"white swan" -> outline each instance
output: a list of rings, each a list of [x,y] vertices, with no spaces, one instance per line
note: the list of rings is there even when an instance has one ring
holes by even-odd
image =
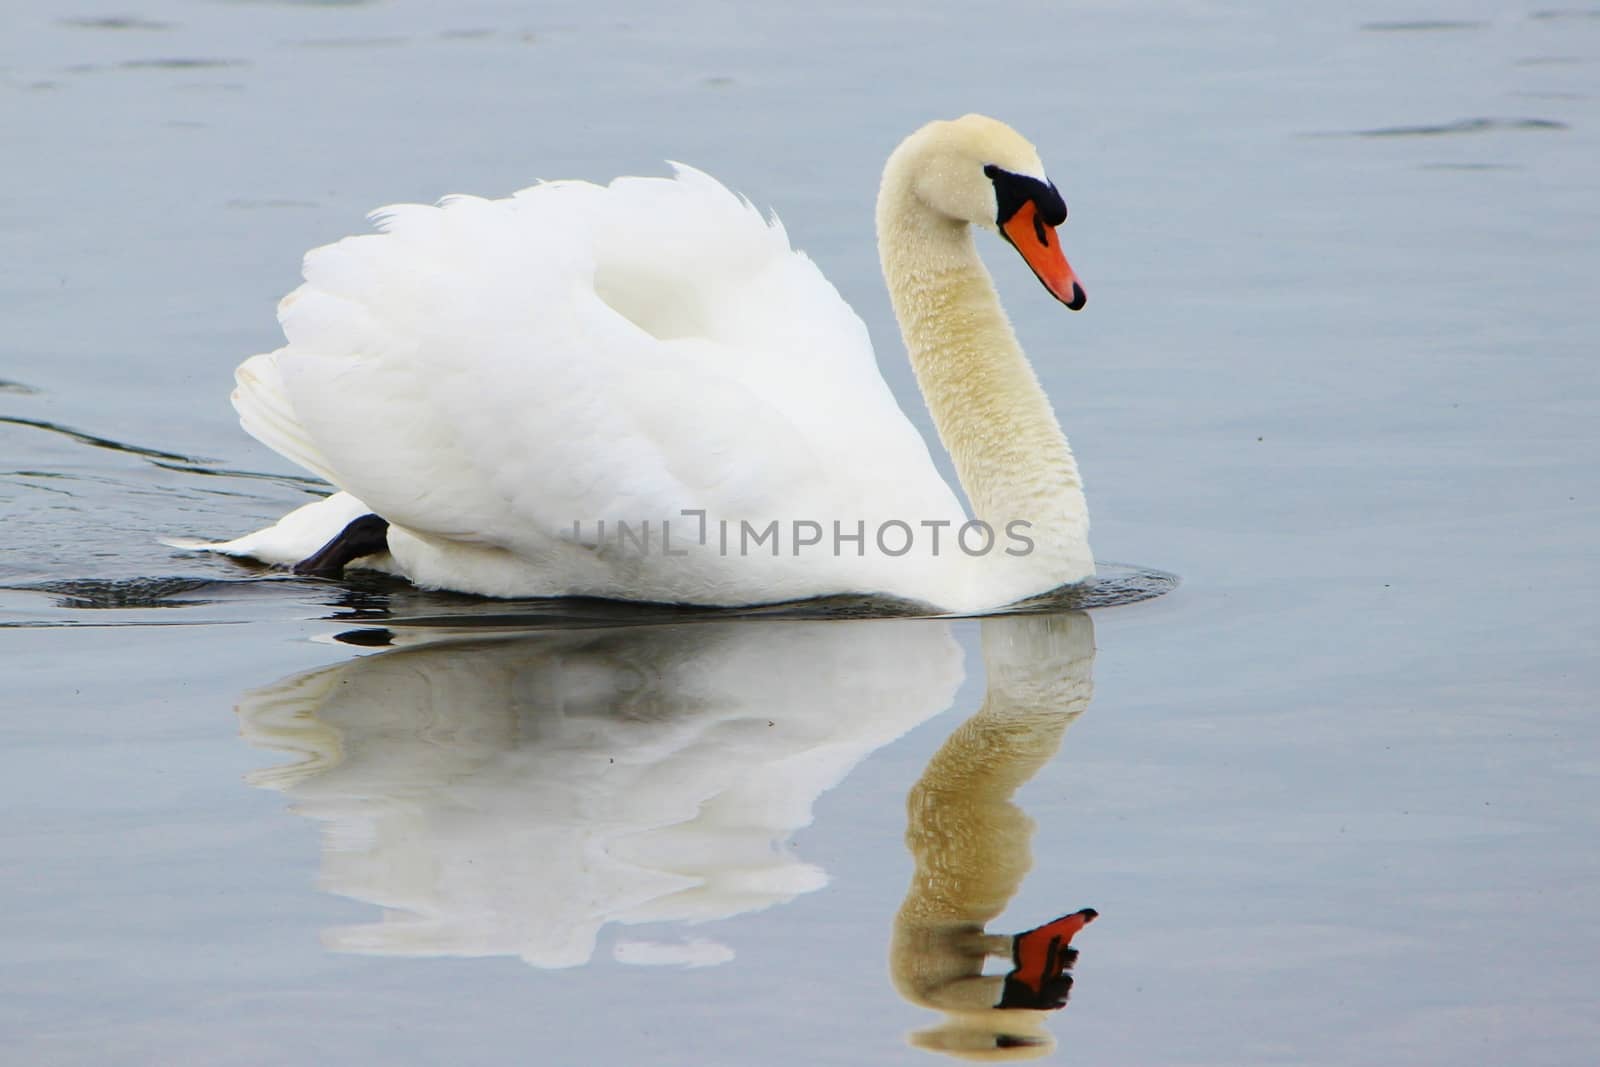
[[[434,207],[404,204],[374,214],[381,234],[348,238],[307,254],[304,284],[279,305],[287,346],[241,364],[232,400],[250,434],[342,490],[262,531],[208,549],[334,571],[355,557],[426,586],[497,596],[577,596],[714,605],[778,602],[839,593],[881,594],[959,611],[996,607],[1091,576],[1087,512],[1076,464],[1045,395],[1018,345],[971,238],[971,226],[1001,232],[1056,297],[1076,310],[1085,298],[1053,232],[1067,211],[1031,144],[998,120],[971,115],[922,127],[890,155],[877,203],[877,229],[883,272],[919,384],[973,510],[969,517],[880,376],[863,323],[782,230],[706,175],[680,166],[674,179],[620,178],[605,188],[582,182],[544,183],[499,201],[455,196]]]

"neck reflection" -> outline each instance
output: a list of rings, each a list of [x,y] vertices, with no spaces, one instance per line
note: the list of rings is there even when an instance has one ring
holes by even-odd
[[[998,617],[981,623],[988,691],[982,708],[952,733],[909,794],[906,842],[916,864],[911,884],[894,924],[889,966],[897,989],[909,1002],[943,1012],[943,1022],[910,1036],[914,1045],[973,1060],[1031,1059],[1051,1051],[1055,1041],[1044,1026],[1048,1011],[1065,1006],[1078,950],[1069,947],[1073,935],[1096,916],[1092,909],[1080,909],[1016,935],[991,934],[984,928],[1003,911],[1032,865],[1032,822],[1012,801],[1013,794],[1055,755],[1066,729],[1087,707],[1092,692],[1093,626],[1088,614]],[[1009,973],[984,973],[990,959],[1008,961]]]

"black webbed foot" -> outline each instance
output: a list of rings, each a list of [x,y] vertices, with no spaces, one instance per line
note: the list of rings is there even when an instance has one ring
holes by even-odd
[[[293,565],[292,570],[294,574],[331,578],[339,578],[348,564],[358,558],[388,551],[387,534],[389,523],[374,513],[355,518],[337,535],[311,556]]]

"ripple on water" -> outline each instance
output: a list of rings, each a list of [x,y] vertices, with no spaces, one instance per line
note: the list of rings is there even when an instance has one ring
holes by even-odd
[[[1600,20],[1600,8],[1586,8],[1584,9],[1545,9],[1532,12],[1529,16],[1530,19],[1543,21],[1589,19]]]
[[[165,31],[175,28],[173,23],[129,15],[113,16],[91,16],[58,18],[57,24],[71,28],[105,30]]]
[[[402,36],[360,36],[352,37],[308,38],[290,42],[293,47],[316,49],[365,49],[403,46],[410,43],[410,38]]]
[[[251,65],[248,61],[240,59],[208,57],[187,57],[179,56],[133,59],[120,62],[117,66],[125,70],[195,70],[244,67]]]
[[[164,608],[219,598],[237,600],[242,591],[231,586],[197,593],[194,575],[237,583],[241,576],[258,574],[211,557],[176,554],[162,539],[185,535],[241,532],[325,489],[292,476],[228,470],[201,456],[142,446],[39,419],[0,414],[0,516],[5,552],[0,555],[0,627],[159,623],[149,614],[84,613],[85,608]],[[308,598],[303,586],[296,596],[303,606]],[[311,596],[313,612],[326,599]],[[273,597],[281,609],[285,598],[276,592]]]
[[[1368,32],[1445,32],[1481,29],[1489,24],[1481,21],[1463,20],[1408,20],[1404,21],[1376,21],[1362,24],[1361,29]]]
[[[309,200],[288,198],[273,198],[259,199],[235,198],[227,201],[225,207],[232,209],[242,209],[246,210],[280,208],[313,209],[320,206],[317,202]]]
[[[194,465],[214,462],[205,458],[143,447],[92,434],[49,421],[15,416],[0,416],[0,423],[25,428],[44,431],[64,437],[83,445],[134,455],[153,460],[161,460]],[[37,391],[24,386],[20,391],[31,392]]]
[[[574,598],[501,600],[454,593],[419,590],[402,580],[373,572],[354,572],[339,581],[302,577],[252,562],[205,557],[208,563],[222,563],[242,572],[242,577],[144,576],[120,579],[71,578],[0,585],[1,591],[48,596],[56,608],[83,611],[187,608],[249,599],[274,598],[320,602],[333,611],[323,617],[330,621],[359,623],[357,628],[336,635],[335,640],[361,646],[389,645],[392,628],[486,632],[592,629],[704,622],[899,619],[945,617],[927,605],[870,596],[837,596],[790,603],[744,607],[710,608]],[[1164,596],[1180,583],[1175,574],[1108,563],[1095,578],[984,615],[1043,615],[1124,606]],[[9,625],[102,625],[102,618],[51,617]]]
[[[856,620],[948,617],[926,604],[871,596],[847,595],[768,605],[710,608],[573,598],[504,600],[422,591],[387,576],[364,574],[328,585],[344,587],[350,594],[343,611],[328,617],[335,621],[361,621],[363,627],[337,635],[337,641],[367,646],[388,644],[387,627],[484,631],[519,631],[640,626],[738,620]],[[1128,605],[1160,597],[1178,587],[1178,576],[1154,569],[1102,563],[1096,577],[984,615],[1055,614]]]
[[[84,579],[49,581],[6,587],[15,591],[45,593],[54,597],[56,605],[64,608],[88,610],[142,608],[173,608],[213,603],[215,598],[188,596],[218,584],[213,579],[174,577],[154,577],[116,580]]]
[[[347,7],[370,6],[378,0],[222,0],[222,2],[237,3],[248,3],[275,6],[300,7]]]
[[[1520,170],[1527,169],[1519,165],[1488,162],[1434,162],[1421,164],[1419,169],[1433,171],[1499,171]]]
[[[1570,128],[1566,123],[1555,120],[1532,117],[1511,118],[1471,117],[1443,123],[1392,126],[1353,131],[1348,135],[1369,138],[1427,137],[1514,131],[1564,131]]]

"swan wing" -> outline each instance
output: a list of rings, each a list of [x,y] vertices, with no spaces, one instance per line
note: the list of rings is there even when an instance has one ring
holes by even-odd
[[[947,508],[955,498],[933,470],[925,442],[900,411],[878,371],[864,325],[807,257],[791,248],[782,227],[702,173],[681,167],[674,178],[622,178],[605,187],[578,182],[547,183],[498,201],[454,196],[436,206],[402,205],[375,213],[380,233],[339,240],[306,256],[305,283],[279,306],[287,346],[243,364],[234,401],[246,429],[274,449],[355,496],[393,523],[433,537],[521,550],[593,520],[671,517],[687,506],[725,515],[780,518],[851,513],[920,494]]]

